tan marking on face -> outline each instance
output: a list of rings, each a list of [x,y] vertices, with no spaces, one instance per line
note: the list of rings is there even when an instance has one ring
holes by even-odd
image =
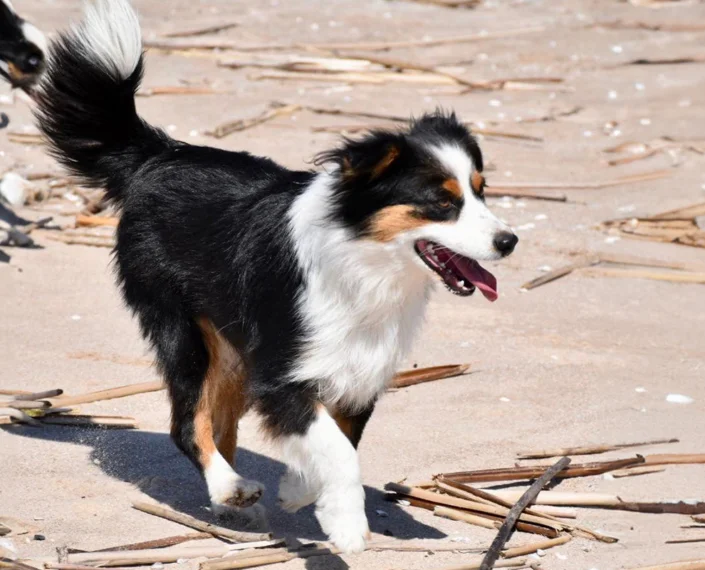
[[[471,185],[473,190],[476,194],[481,195],[485,184],[485,179],[483,175],[478,171],[474,171],[471,176]]]
[[[372,239],[382,242],[388,242],[394,239],[399,233],[412,230],[422,226],[431,222],[417,216],[415,209],[411,206],[405,205],[396,205],[384,208],[377,213],[373,218],[370,224],[369,232]]]
[[[248,407],[247,396],[247,376],[244,364],[238,352],[218,331],[209,319],[202,318],[198,321],[209,356],[209,367],[205,377],[194,417],[194,441],[199,453],[199,461],[204,469],[208,467],[212,455],[216,449],[233,466],[237,442],[237,423]]]
[[[459,199],[463,198],[463,191],[461,186],[457,179],[448,179],[443,182],[442,187],[450,193],[455,197]]]
[[[384,158],[375,166],[372,172],[371,177],[373,179],[377,178],[382,175],[387,168],[394,162],[399,155],[400,152],[398,148],[392,146],[388,151]]]

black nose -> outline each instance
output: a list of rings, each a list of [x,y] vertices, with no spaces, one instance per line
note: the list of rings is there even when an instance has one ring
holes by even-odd
[[[494,239],[494,245],[497,250],[504,256],[511,254],[515,247],[518,242],[518,237],[514,234],[510,232],[501,232],[496,235]]]

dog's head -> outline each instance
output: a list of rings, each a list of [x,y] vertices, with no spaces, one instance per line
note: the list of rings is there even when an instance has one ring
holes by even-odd
[[[393,246],[403,255],[409,255],[441,278],[449,290],[461,296],[471,295],[477,287],[491,301],[498,297],[495,277],[477,262],[484,260],[495,260],[511,254],[519,240],[509,227],[492,214],[485,203],[484,192],[483,157],[476,140],[455,115],[438,112],[418,118],[405,132],[374,131],[360,140],[348,140],[339,148],[319,155],[318,163],[336,163],[333,214],[337,220],[353,230],[358,238],[372,240]]]
[[[14,87],[29,88],[36,83],[45,66],[46,38],[36,27],[20,18],[14,11],[9,0],[0,0],[0,74],[11,83]]]

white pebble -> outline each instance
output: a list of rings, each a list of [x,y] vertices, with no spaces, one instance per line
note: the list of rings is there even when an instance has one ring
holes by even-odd
[[[608,93],[608,99],[612,100],[616,100],[618,98],[618,94],[617,91],[611,90]]]
[[[555,553],[556,557],[560,560],[567,560],[567,556],[564,554],[560,553],[556,552],[558,553]]]
[[[619,129],[616,129],[612,130],[609,136],[616,137],[620,136],[622,133],[623,132]]]
[[[511,177],[513,176],[513,172],[511,171],[505,171],[504,174],[505,177]]]
[[[502,104],[503,103],[499,100],[497,99],[493,99],[489,101],[489,105],[493,107],[500,107]]]
[[[588,138],[593,136],[593,132],[589,130],[585,130],[583,133],[583,136]]]
[[[552,267],[549,265],[543,265],[539,267],[538,270],[542,272],[548,272],[552,270]]]
[[[542,549],[537,549],[536,554],[540,557],[544,557],[546,554],[546,552]]]
[[[167,126],[167,131],[170,132],[174,132],[177,128],[177,126],[173,124],[171,124]]]
[[[527,223],[516,227],[515,229],[519,231],[535,229],[535,224],[533,223]]]
[[[640,119],[640,124],[643,126],[647,126],[651,124],[651,119],[647,118],[644,118]]]
[[[557,42],[553,40],[549,42],[549,46],[552,48],[558,47],[557,46]]]
[[[632,204],[633,205],[627,205],[616,208],[618,212],[633,212],[636,208],[636,206]]]
[[[645,393],[647,392],[646,388],[642,387],[637,387],[636,389],[635,387],[635,392],[640,393]]]
[[[609,236],[604,240],[606,244],[611,244],[615,243],[621,239],[619,236]]]
[[[164,564],[160,562],[157,562],[151,565],[151,567],[152,569],[157,570],[161,570],[164,568]]]
[[[313,31],[318,31],[320,27],[319,24],[315,23],[313,23],[310,25],[310,29]]]
[[[637,82],[636,84],[635,82],[635,89],[638,91],[644,91],[645,89],[645,85],[642,83]]]
[[[612,52],[618,54],[623,52],[623,47],[619,45],[615,45],[611,47]]]
[[[70,317],[70,319],[74,321],[78,321],[81,320],[81,316],[76,314]]]
[[[694,399],[688,396],[680,394],[667,394],[666,401],[670,403],[683,404],[689,404],[694,402]]]
[[[197,137],[199,134],[198,130],[194,130],[196,129],[189,131],[189,136],[192,137]]]
[[[502,402],[510,402],[511,400],[509,398],[505,397],[501,397],[498,399]]]
[[[538,221],[545,220],[549,217],[548,216],[544,214],[537,214],[534,219]]]
[[[604,473],[603,475],[603,479],[606,480],[614,480],[614,476],[610,473]]]

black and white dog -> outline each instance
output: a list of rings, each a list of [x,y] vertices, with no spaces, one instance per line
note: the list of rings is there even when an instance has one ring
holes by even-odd
[[[421,323],[432,285],[440,280],[454,293],[465,297],[478,289],[489,301],[497,298],[496,280],[477,260],[496,260],[511,253],[518,238],[488,210],[483,197],[482,155],[474,138],[453,114],[435,113],[421,117],[402,132],[377,131],[319,156],[322,172],[287,170],[267,158],[191,145],[171,139],[136,115],[134,96],[144,70],[138,20],[127,0],[96,0],[79,26],[61,36],[52,46],[47,71],[37,94],[39,126],[51,143],[56,158],[91,185],[105,187],[109,199],[122,210],[115,256],[121,291],[154,349],[172,401],[172,438],[203,473],[215,510],[250,507],[259,499],[264,488],[233,470],[238,420],[250,407],[261,415],[263,428],[280,444],[290,468],[280,483],[280,504],[291,512],[315,501],[317,519],[332,541],[344,552],[363,550],[368,530],[356,448],[379,395],[385,390]]]
[[[45,63],[46,41],[45,37],[35,26],[19,17],[14,10],[10,0],[0,0],[0,75],[10,82],[12,86],[29,90],[39,77],[44,68]]]

